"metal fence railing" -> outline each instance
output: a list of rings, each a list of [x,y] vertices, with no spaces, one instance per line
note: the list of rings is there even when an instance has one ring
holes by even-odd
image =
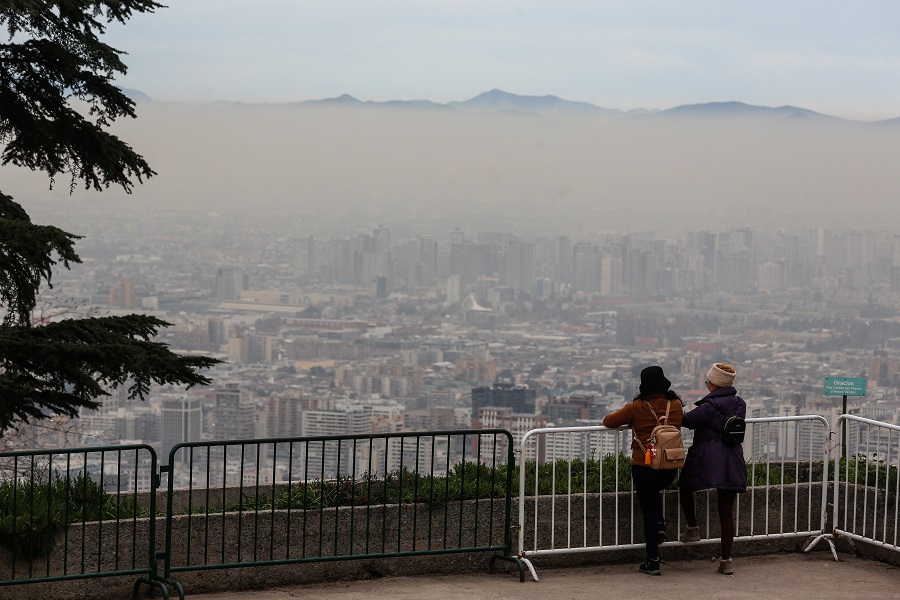
[[[156,507],[154,490],[158,476],[156,452],[146,444],[86,448],[0,452],[0,541],[8,554],[0,573],[0,586],[124,575],[137,575],[134,592],[143,584],[159,589],[168,598],[168,589],[158,581],[155,557]]]
[[[632,489],[631,474],[630,428],[610,429],[600,426],[534,429],[525,434],[520,443],[519,483],[519,555],[536,578],[530,558],[543,555],[643,548],[643,535],[637,498]],[[824,530],[827,493],[830,426],[821,416],[798,416],[749,419],[744,445],[750,489],[737,497],[736,541],[811,536]],[[696,495],[702,544],[719,543],[718,520],[713,493],[701,492]],[[662,495],[668,538],[675,541],[683,526],[674,485]],[[681,544],[669,540],[662,545]]]
[[[510,534],[512,477],[514,467],[513,442],[508,430],[484,430],[248,440],[180,444],[172,449],[164,473],[168,480],[165,562],[165,578],[171,580],[181,572],[238,567],[471,552],[495,552],[490,565],[498,558],[516,563],[523,574],[521,563],[513,556]]]
[[[135,577],[134,594],[144,585],[168,598],[171,587],[184,599],[180,575],[204,570],[376,558],[443,555],[478,552],[516,564],[522,581],[527,566],[536,577],[530,558],[554,554],[642,547],[641,519],[630,476],[630,431],[598,427],[540,428],[526,433],[516,449],[508,430],[499,429],[183,443],[170,450],[167,464],[159,467],[154,449],[143,444],[0,453],[0,586],[126,575]],[[807,549],[822,539],[846,538],[899,552],[900,484],[900,427],[849,415],[838,420],[846,436],[833,436],[827,420],[818,416],[749,419],[744,445],[750,488],[737,499],[737,541],[817,536]],[[720,542],[714,495],[697,493],[702,545]],[[670,546],[683,525],[674,488],[662,493]],[[518,523],[513,523],[512,495],[519,494]],[[157,507],[157,492],[165,482],[166,505]],[[834,508],[826,533],[829,491]],[[165,520],[165,536],[156,535],[159,519]],[[835,452],[835,437],[848,440]],[[513,530],[518,532],[518,552],[513,547]]]
[[[875,545],[889,550],[900,551],[898,543],[898,519],[900,515],[900,426],[888,424],[852,415],[843,415],[838,419],[837,430],[841,432],[841,449],[835,452],[833,462],[833,487],[834,507],[831,532],[822,534],[809,544],[810,549],[823,539],[829,543],[833,555],[838,559],[832,539],[839,537]]]

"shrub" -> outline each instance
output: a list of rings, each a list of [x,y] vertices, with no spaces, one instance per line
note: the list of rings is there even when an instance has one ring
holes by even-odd
[[[46,476],[38,474],[29,480],[17,479],[0,481],[0,543],[15,554],[29,559],[47,554],[51,549],[55,540],[70,523],[104,520],[112,520],[149,515],[131,499],[105,493],[97,482],[86,475],[81,474],[75,477],[52,476],[48,482]]]
[[[355,477],[344,475],[334,479],[316,479],[281,487],[274,499],[247,494],[240,502],[225,506],[225,511],[245,511],[281,509],[314,510],[337,507],[415,503],[437,507],[453,501],[495,498],[505,498],[508,485],[514,498],[519,495],[520,468],[515,467],[508,481],[506,464],[490,465],[464,460],[452,466],[446,475],[420,474],[407,468],[390,472],[386,476],[365,473]],[[597,458],[567,460],[563,459],[537,464],[533,460],[525,463],[525,496],[589,493],[630,492],[632,488],[631,469],[631,455],[622,452]],[[824,465],[751,461],[747,463],[748,486],[777,486],[822,480]],[[850,461],[850,482],[854,481],[854,472],[859,483],[874,486],[877,475],[880,489],[894,494],[897,478],[897,468],[859,458]],[[828,463],[828,476],[833,477],[833,463]],[[668,489],[677,489],[677,478]],[[222,512],[221,506],[208,512]],[[846,466],[843,462],[841,468],[842,478]]]

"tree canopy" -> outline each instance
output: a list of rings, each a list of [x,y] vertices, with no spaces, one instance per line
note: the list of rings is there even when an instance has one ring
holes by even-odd
[[[68,175],[70,191],[81,181],[87,189],[101,190],[115,184],[130,193],[134,184],[156,174],[136,151],[108,130],[121,117],[135,118],[135,103],[114,84],[115,75],[126,73],[122,52],[100,41],[109,23],[125,23],[133,14],[153,12],[163,5],[151,0],[0,0],[0,23],[6,42],[0,45],[0,163],[47,173],[51,187],[59,175]],[[33,223],[25,209],[0,188],[0,431],[24,420],[42,419],[58,414],[76,416],[82,407],[95,408],[110,387],[127,384],[130,397],[146,398],[152,384],[206,385],[211,381],[198,371],[218,363],[213,358],[181,356],[153,339],[168,322],[145,315],[70,318],[48,323],[32,323],[41,288],[52,287],[53,269],[82,262],[74,249],[79,236],[52,226]]]

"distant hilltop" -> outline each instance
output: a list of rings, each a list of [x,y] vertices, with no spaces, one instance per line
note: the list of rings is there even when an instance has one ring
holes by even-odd
[[[833,226],[875,229],[900,223],[900,171],[896,167],[900,120],[870,121],[844,119],[796,106],[766,107],[731,101],[684,105],[664,110],[618,110],[551,96],[525,96],[494,89],[465,100],[439,103],[428,100],[365,101],[349,95],[290,103],[158,102],[136,91],[128,92],[137,104],[137,119],[121,123],[128,138],[159,174],[134,192],[173,206],[256,207],[319,215],[347,227],[401,218],[418,228],[439,218],[442,228],[467,227],[565,231],[569,235],[616,231],[721,229],[727,227],[812,229]],[[11,177],[4,175],[4,192],[11,184]],[[23,173],[22,190],[31,189]]]
[[[433,110],[455,110],[473,112],[502,112],[527,113],[558,117],[591,117],[605,119],[612,119],[624,117],[651,117],[655,119],[672,117],[691,118],[768,119],[852,121],[845,119],[790,105],[775,107],[752,105],[737,101],[722,101],[684,105],[662,110],[639,109],[623,110],[603,107],[585,102],[566,100],[554,95],[536,96],[514,94],[498,89],[493,89],[466,100],[441,103],[423,99],[415,100],[364,101],[346,93],[337,97],[284,103],[271,103],[217,102],[212,104],[221,106],[246,107],[294,107],[309,106],[332,107],[370,107],[409,108]],[[153,102],[152,98],[138,90],[124,89],[124,93],[137,102]],[[884,123],[900,123],[899,117],[877,122]]]

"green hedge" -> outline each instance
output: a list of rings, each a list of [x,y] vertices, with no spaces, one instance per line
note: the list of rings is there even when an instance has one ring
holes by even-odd
[[[18,556],[30,558],[44,555],[51,549],[54,542],[70,523],[131,518],[135,516],[149,516],[148,512],[138,507],[132,498],[105,493],[97,482],[84,475],[73,477],[54,476],[49,483],[44,476],[31,480],[5,480],[0,483],[0,543]]]
[[[385,477],[342,477],[332,480],[315,480],[281,487],[275,498],[247,496],[238,502],[224,507],[224,511],[242,511],[284,509],[315,509],[345,506],[421,503],[435,507],[450,501],[494,498],[501,499],[507,495],[506,465],[492,466],[466,461],[454,465],[447,475],[420,475],[408,469],[391,472]],[[137,505],[133,497],[105,493],[96,481],[81,475],[73,478],[53,477],[51,482],[10,480],[0,482],[0,543],[20,556],[29,557],[46,554],[59,534],[71,523],[103,520],[108,521],[150,516],[148,512]],[[631,490],[631,456],[620,453],[596,459],[559,460],[539,465],[530,460],[525,467],[525,496],[574,493],[627,492]],[[863,457],[855,457],[846,462],[842,459],[839,466],[839,479],[877,487],[892,498],[896,495],[898,470],[896,466]],[[823,464],[786,464],[784,469],[777,463],[748,463],[747,468],[749,486],[791,485],[799,481],[822,481]],[[520,471],[516,467],[509,482],[512,497],[518,497]],[[222,507],[196,508],[195,513],[222,512]],[[828,462],[829,480],[833,480],[834,462]]]
[[[451,501],[506,497],[506,465],[493,467],[466,461],[456,464],[447,476],[419,475],[409,470],[391,472],[385,477],[342,477],[335,480],[316,480],[296,484],[276,494],[275,499],[246,497],[242,501],[226,506],[225,511],[287,509],[315,509],[332,507],[411,503],[438,505]],[[621,453],[597,459],[558,460],[537,466],[538,486],[535,493],[536,462],[530,460],[525,467],[525,496],[564,494],[573,493],[631,491],[631,456]],[[800,482],[822,481],[823,464],[795,463],[756,463],[747,463],[748,485],[756,487],[790,485]],[[859,467],[858,483],[874,486],[877,474],[880,488],[894,494],[897,478],[897,467],[854,458],[850,464],[850,479],[852,483],[855,468]],[[511,496],[518,497],[520,469],[515,468],[511,478]],[[833,461],[828,465],[830,481],[833,475]],[[668,489],[677,489],[677,478]],[[846,465],[841,461],[841,478]]]

